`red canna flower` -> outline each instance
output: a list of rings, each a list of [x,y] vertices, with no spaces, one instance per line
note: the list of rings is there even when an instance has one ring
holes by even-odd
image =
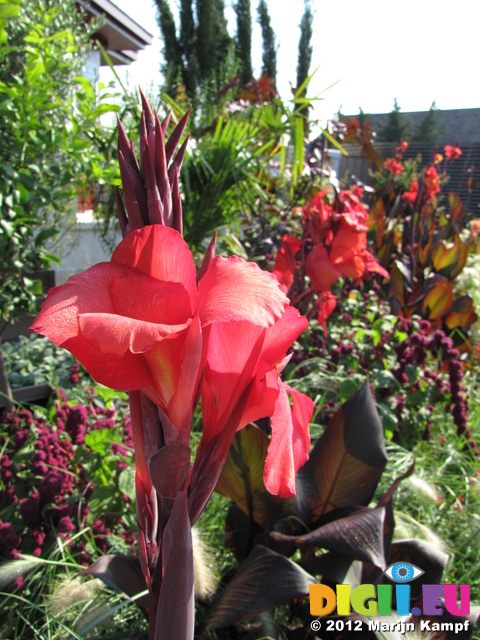
[[[444,149],[445,149],[445,155],[447,159],[455,159],[459,158],[462,153],[462,151],[458,145],[453,146],[451,145],[446,145]]]
[[[440,180],[436,168],[431,166],[426,170],[424,179],[427,190],[427,194],[429,198],[433,198],[440,190]]]
[[[398,175],[404,171],[404,166],[394,158],[390,158],[385,160],[384,164],[386,169],[390,171],[390,173],[394,176]]]
[[[404,193],[402,196],[402,200],[404,200],[413,204],[416,200],[418,195],[419,188],[419,184],[417,180],[415,178],[411,183],[409,191]]]
[[[322,326],[324,331],[325,337],[327,337],[327,332],[326,321],[331,314],[334,310],[337,304],[336,297],[329,291],[324,291],[315,304],[319,307],[319,311],[317,319],[318,323]]]
[[[282,239],[282,244],[277,253],[274,266],[272,272],[277,278],[280,284],[282,291],[287,295],[293,283],[295,274],[297,270],[294,254],[298,252],[301,248],[302,243],[300,239],[295,238],[285,233]]]
[[[51,291],[31,329],[50,338],[57,345],[66,348],[78,358],[96,380],[110,387],[131,391],[141,390],[158,406],[174,427],[174,440],[188,441],[195,399],[203,379],[205,443],[222,431],[239,397],[253,380],[253,393],[263,400],[253,407],[249,398],[237,427],[259,418],[274,414],[279,394],[285,392],[275,369],[298,334],[306,328],[307,322],[296,310],[288,308],[288,300],[279,288],[276,278],[240,258],[214,258],[197,286],[195,268],[190,250],[177,231],[160,225],[150,225],[129,234],[116,249],[110,262],[96,265]],[[302,454],[293,456],[296,460],[282,471],[272,488],[277,493],[294,492],[292,474],[308,457],[308,422],[301,425],[303,446]],[[262,342],[257,361],[247,375],[243,368],[258,340]],[[270,379],[265,376],[270,372],[276,373]]]
[[[368,214],[356,194],[350,191],[343,191],[336,197],[335,208],[321,200],[320,212],[317,217],[313,212],[314,199],[306,209],[308,215],[307,227],[314,240],[314,244],[305,261],[305,271],[310,279],[310,286],[312,290],[322,292],[327,291],[339,278],[344,277],[357,279],[363,277],[366,272],[377,272],[387,278],[389,273],[378,264],[372,254],[367,251],[366,222],[368,218]]]

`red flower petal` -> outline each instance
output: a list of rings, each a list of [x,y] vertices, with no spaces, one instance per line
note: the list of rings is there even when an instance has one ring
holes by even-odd
[[[203,325],[215,322],[247,321],[252,324],[264,327],[270,326],[281,316],[288,304],[288,299],[281,290],[278,282],[274,275],[262,271],[256,264],[247,262],[236,256],[225,258],[219,256],[213,259],[206,274],[199,282],[197,308]]]
[[[192,302],[192,315],[196,296],[196,270],[190,250],[180,234],[174,230],[161,225],[150,225],[132,232],[118,245],[112,256],[112,262],[135,268],[152,277],[165,282],[175,282],[183,284]]]
[[[310,444],[308,425],[313,413],[313,403],[310,398],[279,381],[279,393],[272,419],[272,436],[265,463],[264,474],[265,486],[270,493],[284,497],[293,497],[295,493],[295,475],[298,469],[307,461]],[[288,396],[288,392],[291,396],[293,401],[293,407],[291,410]]]

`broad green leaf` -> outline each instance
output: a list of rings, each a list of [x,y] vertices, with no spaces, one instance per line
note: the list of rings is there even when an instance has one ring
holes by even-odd
[[[280,516],[287,506],[292,504],[292,500],[285,500],[272,495],[266,490],[263,479],[264,466],[269,442],[268,436],[258,428],[253,425],[249,425],[236,433],[223,469],[216,486],[217,491],[231,500],[249,517],[268,529]]]
[[[309,594],[309,584],[317,583],[314,578],[289,559],[262,546],[257,546],[214,603],[207,628],[215,628],[228,626],[238,621],[253,618],[261,613]]]
[[[25,72],[28,83],[33,83],[34,81],[45,73],[45,67],[44,62],[39,58],[28,61]]]
[[[134,466],[129,466],[122,470],[120,474],[118,482],[119,489],[122,493],[130,498],[133,503],[136,497],[135,482],[135,470]]]
[[[14,17],[19,15],[21,2],[17,2],[14,0],[10,0],[7,2],[0,2],[0,18],[4,19],[5,18],[9,18]]]
[[[85,438],[85,445],[89,447],[96,453],[103,455],[110,452],[112,444],[118,441],[118,436],[115,429],[105,428],[107,429],[97,429],[88,432]]]
[[[367,380],[359,390],[355,392],[339,410],[311,452],[309,460],[297,473],[297,492],[300,515],[303,521],[311,524],[334,509],[349,506],[365,506],[369,504],[387,461],[382,423],[378,415]]]
[[[53,237],[59,233],[59,229],[54,228],[52,227],[41,230],[35,238],[35,246],[38,247],[44,244],[49,238]]]

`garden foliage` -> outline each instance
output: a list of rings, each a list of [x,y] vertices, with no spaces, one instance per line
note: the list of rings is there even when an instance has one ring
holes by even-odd
[[[57,546],[73,565],[131,598],[143,593],[139,607],[149,622],[150,638],[331,637],[310,632],[309,583],[389,584],[383,570],[395,561],[410,562],[426,572],[412,584],[412,606],[421,605],[421,584],[441,582],[444,571],[456,580],[461,570],[419,525],[422,535],[401,536],[397,529],[417,506],[402,502],[403,514],[393,506],[415,476],[411,450],[421,458],[430,447],[442,459],[439,473],[454,462],[463,490],[442,487],[457,513],[480,501],[474,492],[478,469],[477,426],[471,422],[469,390],[475,383],[479,364],[470,356],[472,327],[476,317],[473,302],[460,284],[468,255],[477,249],[474,224],[466,231],[466,216],[456,195],[450,194],[447,205],[439,197],[440,182],[447,179],[448,163],[461,153],[457,147],[446,147],[442,175],[440,159],[419,174],[416,161],[403,162],[401,144],[395,157],[379,163],[371,196],[358,187],[326,186],[319,171],[304,175],[304,100],[301,87],[291,110],[256,82],[237,94],[234,114],[225,114],[190,145],[184,135],[188,113],[173,127],[153,113],[144,98],[138,156],[122,125],[119,129],[119,161],[123,192],[117,192],[118,215],[124,238],[109,261],[93,267],[51,292],[32,328],[77,357],[95,378],[122,393],[91,385],[79,364],[62,361],[70,376],[70,385],[55,372],[56,352],[52,346],[44,358],[50,382],[74,386],[66,394],[58,389],[46,410],[20,409],[3,417],[0,427],[1,466],[0,553],[8,562],[50,558]],[[216,527],[215,544],[227,543],[219,586],[212,598],[193,594],[196,547],[190,527],[201,518]],[[37,605],[44,583],[34,581],[44,568],[29,563],[9,585],[5,603],[34,603],[35,615],[26,621],[24,614],[8,631],[22,638],[50,628],[50,616]],[[215,236],[197,267],[187,242],[198,251],[217,227],[223,246],[239,248],[244,256],[272,269],[272,275],[238,257],[215,256]],[[11,379],[38,381],[34,353],[28,366],[20,362],[21,344],[16,357],[10,349]],[[427,509],[437,525],[448,505],[432,488],[434,499]],[[464,555],[471,564],[476,558],[471,535]],[[181,3],[185,26],[191,4]],[[289,157],[286,141],[288,134],[296,149]],[[397,469],[391,452],[405,459]],[[367,131],[364,147],[374,154]],[[61,625],[74,638],[79,630]],[[134,559],[126,554],[133,546],[139,555]],[[126,390],[129,394],[130,418],[126,414]],[[349,638],[341,628],[334,637]]]

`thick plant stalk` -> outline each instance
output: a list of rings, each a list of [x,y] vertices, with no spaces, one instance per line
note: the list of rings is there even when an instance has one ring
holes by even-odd
[[[189,441],[177,441],[177,431],[159,408],[140,391],[129,392],[135,452],[138,535],[140,562],[150,594],[149,625],[149,640],[191,639],[194,633],[194,582],[192,536],[187,500],[187,487],[190,459]],[[143,110],[140,132],[140,167],[122,124],[118,123],[119,134],[118,151],[122,182],[123,198],[117,189],[117,212],[123,236],[136,229],[152,224],[160,224],[182,232],[182,216],[178,174],[186,152],[188,137],[175,155],[175,151],[184,131],[190,111],[184,116],[165,144],[165,135],[170,118],[170,112],[162,123],[152,112],[145,97],[141,93]]]

